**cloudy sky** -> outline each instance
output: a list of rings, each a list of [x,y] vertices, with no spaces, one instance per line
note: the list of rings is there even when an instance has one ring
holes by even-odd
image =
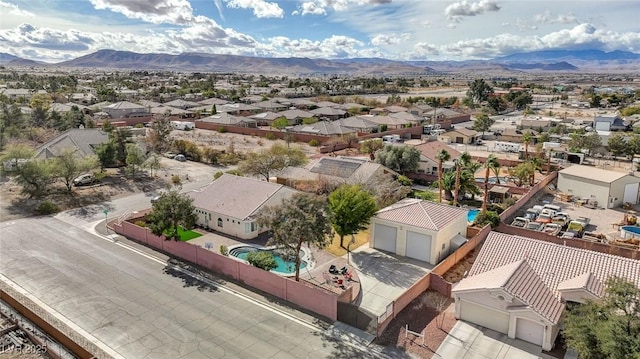
[[[518,52],[552,49],[581,49],[622,50],[640,53],[640,0],[504,0],[454,0],[450,1],[430,0],[0,0],[0,51],[25,58],[55,62],[73,58],[103,49],[164,53],[200,52],[275,57],[343,58],[350,57],[379,57],[403,60],[456,60],[492,58]]]

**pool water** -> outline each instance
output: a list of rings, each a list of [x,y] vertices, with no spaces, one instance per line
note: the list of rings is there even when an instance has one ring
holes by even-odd
[[[291,261],[287,261],[282,258],[275,250],[263,250],[270,252],[273,256],[278,265],[276,268],[272,269],[272,271],[284,274],[295,274],[295,262]],[[251,247],[239,247],[233,249],[229,251],[229,255],[233,256],[246,261],[247,257],[250,252],[258,251],[262,250],[257,248]],[[307,265],[306,261],[301,260],[300,269],[304,269]]]
[[[473,223],[475,219],[480,211],[479,209],[470,209],[467,214],[468,220],[469,223]]]
[[[490,178],[489,176],[488,183],[491,184],[495,184],[497,183],[496,178],[495,176],[491,176]],[[499,177],[501,185],[507,183],[507,179],[508,178],[500,176],[502,177]],[[480,182],[484,183],[484,177],[477,177],[475,178],[476,182]]]

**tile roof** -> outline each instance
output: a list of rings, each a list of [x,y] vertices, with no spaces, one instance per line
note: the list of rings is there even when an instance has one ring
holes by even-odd
[[[491,232],[485,241],[469,273],[469,278],[526,258],[528,263],[559,300],[560,296],[558,289],[561,283],[575,278],[586,273],[591,273],[595,279],[603,283],[611,276],[625,277],[640,287],[640,261],[599,252],[565,246],[538,240],[495,232]],[[587,289],[595,292],[599,291],[597,282],[587,281]],[[572,285],[570,281],[562,285]]]
[[[346,111],[333,107],[319,107],[319,108],[309,111],[316,115],[333,116],[341,116],[346,114]]]
[[[137,104],[127,101],[121,101],[109,105],[104,107],[104,108],[109,109],[144,109],[146,108],[141,105]]]
[[[404,224],[435,231],[439,230],[447,226],[454,219],[458,217],[467,215],[468,210],[465,209],[418,199],[407,198],[378,211],[375,216],[377,218]]]
[[[451,159],[455,159],[459,157],[461,153],[444,143],[439,141],[430,141],[415,146],[416,149],[425,157],[437,163],[438,162],[437,155],[441,149],[445,149],[450,155]]]
[[[201,208],[213,212],[224,214],[228,216],[242,220],[250,220],[266,202],[277,194],[281,194],[287,198],[296,193],[294,189],[277,184],[240,176],[224,174],[204,188],[186,193],[188,196],[194,199],[193,204],[196,208]]]
[[[301,119],[306,118],[310,118],[315,117],[314,113],[297,109],[291,109],[283,111],[277,113],[278,116],[287,118],[289,120]]]
[[[562,282],[558,284],[557,288],[559,291],[575,289],[583,289],[589,292],[598,297],[602,296],[604,292],[604,284],[594,275],[590,272],[587,272],[576,277],[571,278]]]
[[[620,172],[612,171],[590,166],[578,165],[576,164],[559,171],[560,174],[565,174],[578,177],[585,178],[601,182],[610,183],[628,175],[628,174],[624,172]],[[640,183],[640,178],[638,180]]]
[[[478,133],[477,131],[464,128],[457,128],[449,132],[444,134],[445,136],[451,133],[451,132],[456,133],[456,132],[464,136],[469,137],[473,137],[478,135]]]
[[[100,129],[70,129],[45,143],[36,149],[34,158],[50,158],[60,155],[65,150],[73,150],[76,155],[80,157],[84,157],[90,155],[94,155],[94,148],[100,144],[108,142],[109,138],[108,134]]]

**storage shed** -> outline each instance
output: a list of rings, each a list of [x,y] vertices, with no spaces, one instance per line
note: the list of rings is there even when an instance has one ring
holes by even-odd
[[[595,167],[580,165],[573,165],[560,171],[558,175],[558,181],[557,188],[559,192],[568,193],[576,198],[585,199],[589,202],[597,201],[597,207],[616,208],[626,203],[637,204],[640,187],[640,178],[626,172],[620,172],[607,170]]]

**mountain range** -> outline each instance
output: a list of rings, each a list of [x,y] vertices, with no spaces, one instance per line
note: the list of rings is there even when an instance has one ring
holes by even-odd
[[[198,53],[184,53],[176,55],[157,53],[140,53],[112,50],[101,50],[71,60],[52,64],[25,59],[5,53],[0,53],[0,65],[11,67],[107,68],[114,69],[188,71],[235,73],[286,74],[304,75],[325,74],[376,75],[422,75],[452,72],[471,72],[475,71],[494,72],[547,72],[590,71],[604,72],[615,71],[636,71],[640,65],[640,54],[622,51],[605,52],[600,50],[550,50],[519,53],[487,60],[449,61],[402,61],[377,58],[323,59],[299,58],[276,58]]]

